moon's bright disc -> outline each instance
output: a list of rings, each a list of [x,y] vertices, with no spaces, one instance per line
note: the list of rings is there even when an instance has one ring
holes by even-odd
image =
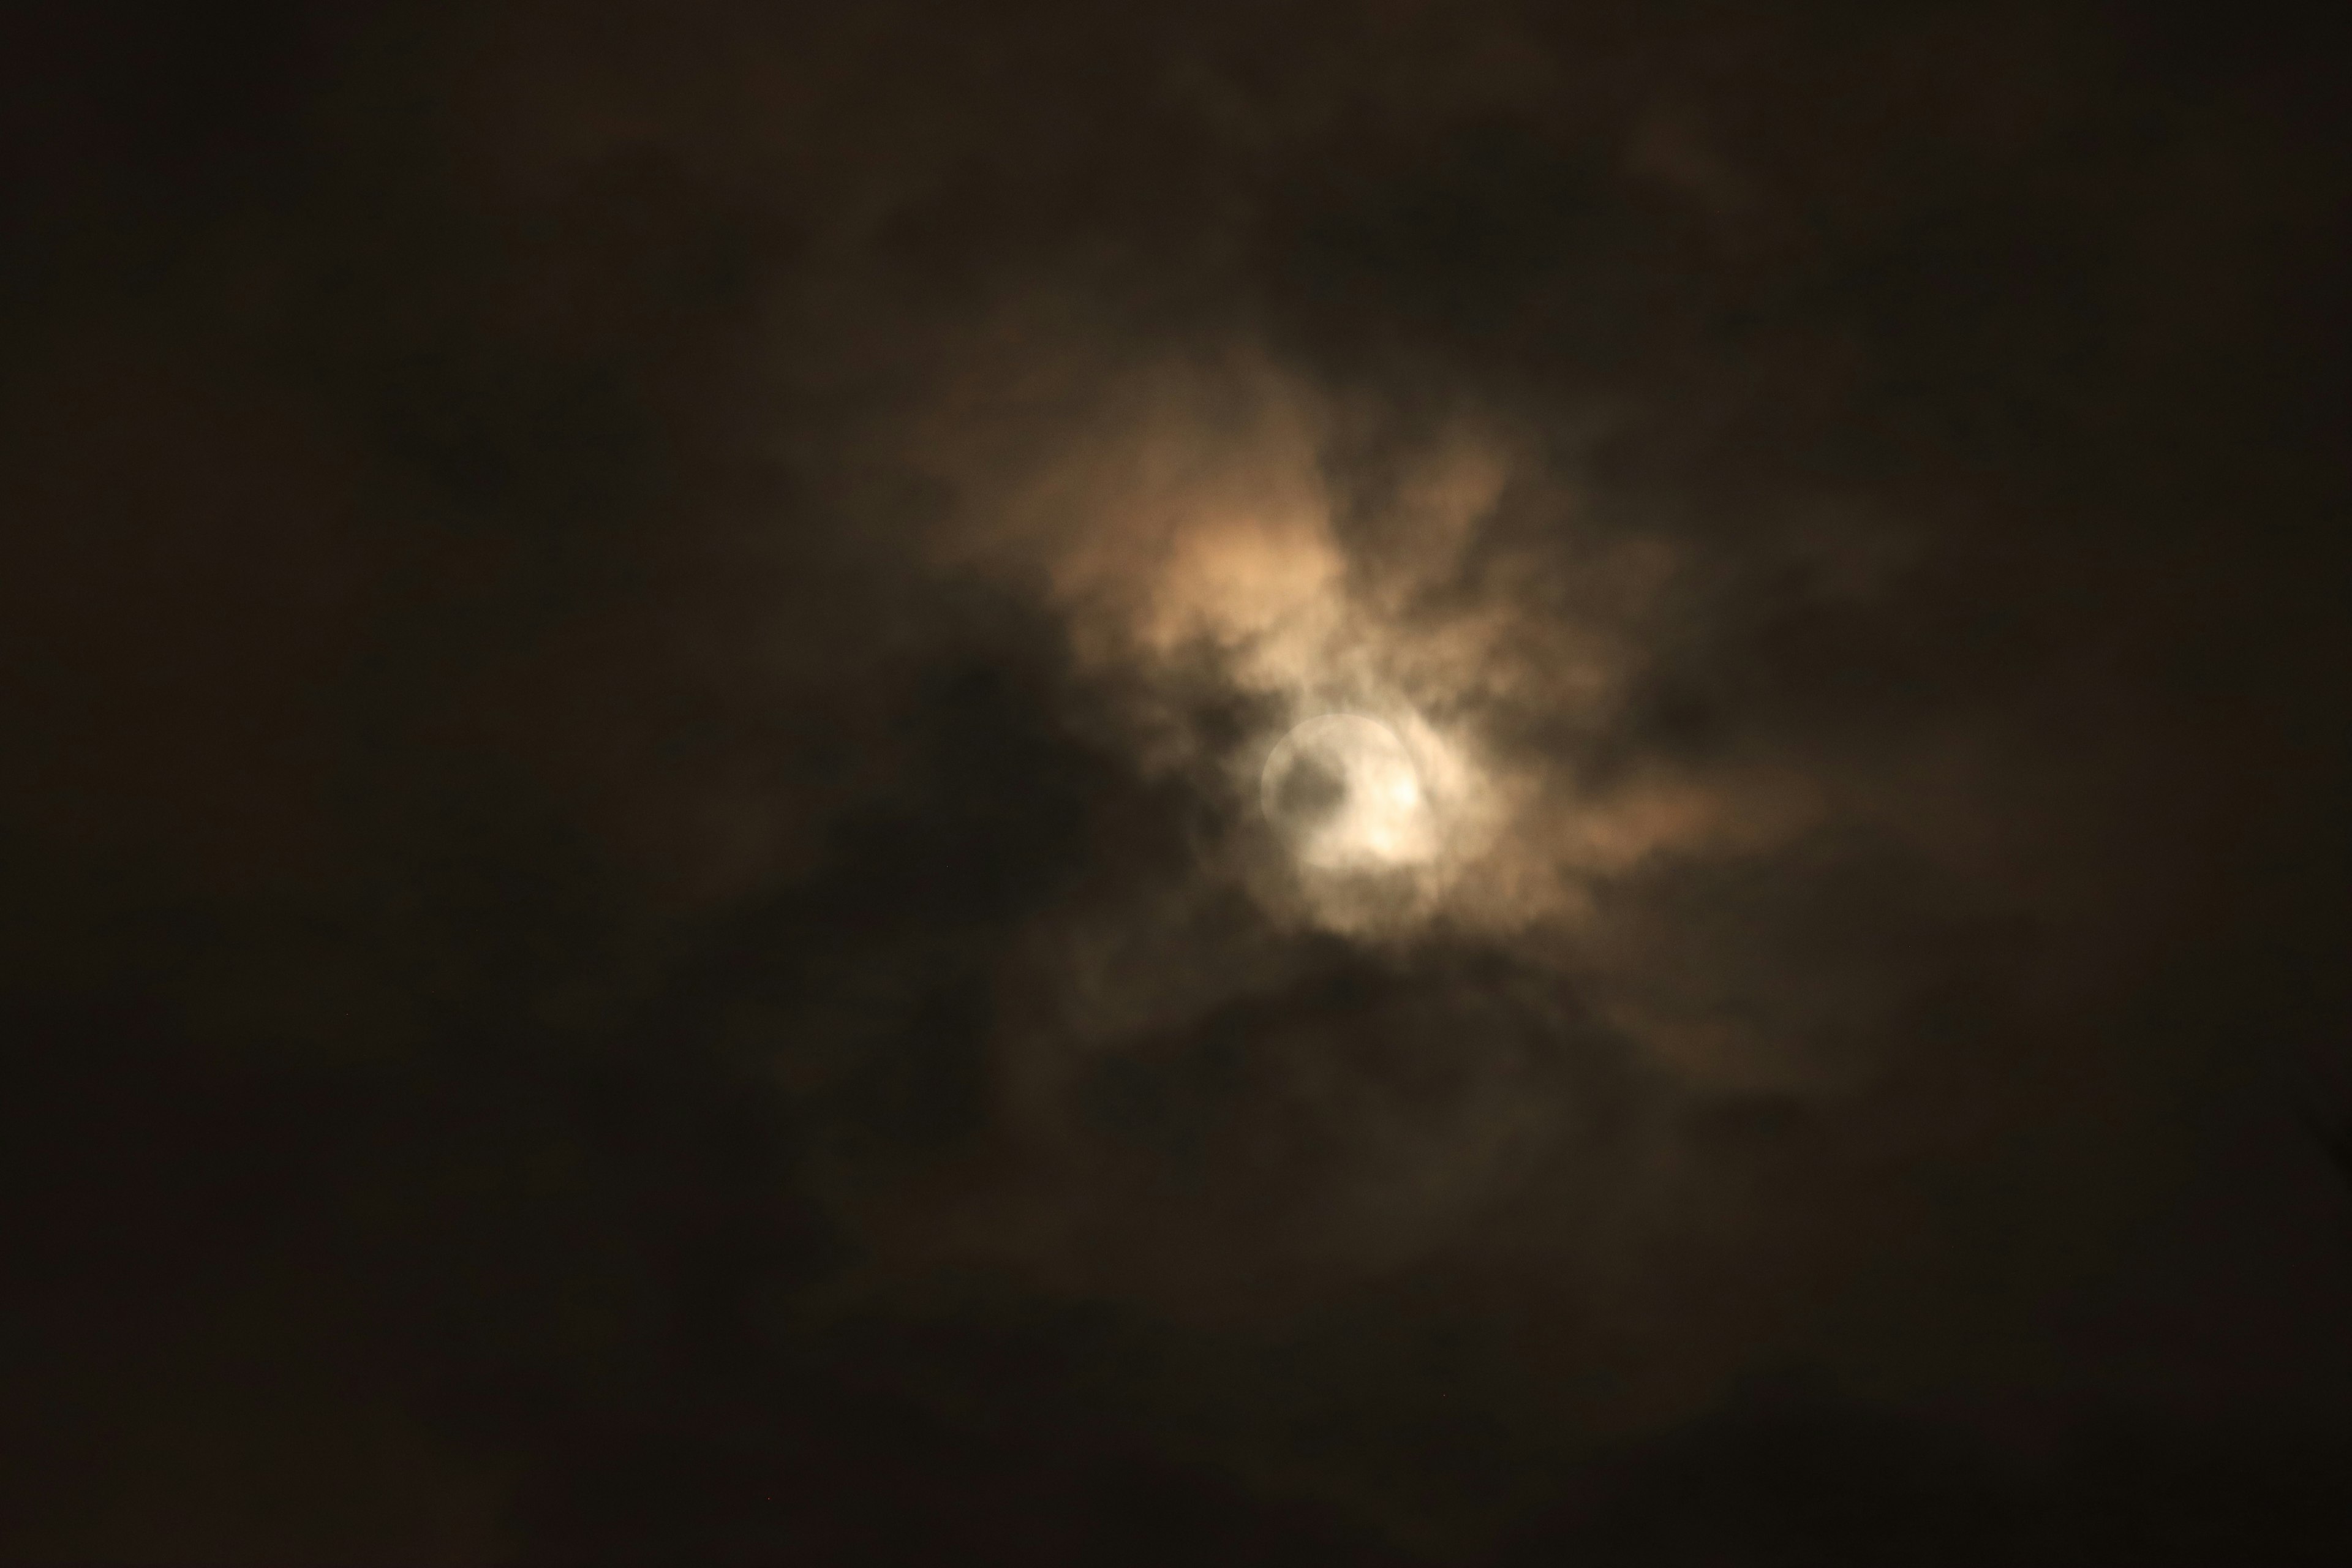
[[[1302,722],[1285,736],[1268,758],[1262,778],[1262,801],[1268,819],[1303,861],[1318,868],[1374,869],[1426,860],[1435,850],[1436,833],[1423,779],[1410,749],[1389,726],[1360,714],[1328,714]]]

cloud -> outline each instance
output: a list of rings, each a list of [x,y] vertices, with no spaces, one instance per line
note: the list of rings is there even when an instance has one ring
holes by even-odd
[[[51,28],[25,78],[24,342],[6,379],[5,852],[27,892],[10,925],[33,1166],[58,1198],[226,1281],[191,1364],[222,1364],[295,1310],[249,1282],[308,1271],[376,1367],[351,1402],[421,1474],[496,1475],[480,1541],[771,1543],[815,1516],[869,1544],[881,1495],[1001,1487],[1037,1516],[1097,1517],[1040,1478],[1107,1437],[1097,1490],[1188,1466],[1457,1554],[1509,1535],[1603,1449],[1697,1423],[1758,1367],[1811,1364],[1846,1396],[1913,1410],[2115,1397],[2099,1283],[2198,1172],[2256,1041],[2325,1035],[2334,735],[2319,384],[2330,173],[2263,128],[2265,97],[2082,15],[1806,19],[1446,7],[1022,8],[973,20],[871,6],[827,21],[724,4],[329,21],[290,7],[169,60]],[[1299,863],[1261,810],[1265,758],[1301,720],[1366,712],[1403,737],[1444,828],[1443,851],[1372,878]],[[2319,1402],[2352,1372],[2302,1319],[2290,1377],[2223,1291],[2216,1340],[2151,1353],[2161,1397]],[[72,1303],[167,1289],[57,1243],[41,1321],[89,1366],[123,1332]],[[2340,1301],[2352,1286],[2283,1233],[2247,1274]],[[840,1437],[834,1482],[769,1493]],[[2255,1206],[2293,1184],[2273,1173],[2213,1199]]]

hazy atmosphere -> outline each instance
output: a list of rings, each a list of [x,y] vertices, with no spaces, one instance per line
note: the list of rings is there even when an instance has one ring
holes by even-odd
[[[0,1558],[22,1563],[1534,1565],[2327,1563],[2352,1549],[2352,1043],[2347,1043],[2346,222],[2340,26],[2112,5],[1478,4],[303,5],[23,6],[0,30],[0,1111],[12,1283],[0,1313]]]

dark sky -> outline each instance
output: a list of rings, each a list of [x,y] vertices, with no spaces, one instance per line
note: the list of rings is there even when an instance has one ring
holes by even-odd
[[[1477,4],[305,5],[19,5],[0,33],[0,1561],[184,1563],[1889,1564],[2339,1563],[2352,1551],[2352,1174],[2327,1142],[2352,1110],[2347,979],[2347,212],[2339,28],[2120,4]],[[1333,710],[1375,715],[1418,760],[1423,834],[1372,872],[1320,866],[1262,811],[1258,770],[1291,725]]]

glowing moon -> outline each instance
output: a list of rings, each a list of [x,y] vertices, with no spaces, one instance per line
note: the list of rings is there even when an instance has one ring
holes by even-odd
[[[1335,712],[1297,725],[1276,747],[1265,765],[1260,794],[1266,817],[1303,862],[1321,868],[1373,870],[1426,861],[1436,850],[1436,827],[1424,784],[1412,751],[1391,727],[1362,715]]]

